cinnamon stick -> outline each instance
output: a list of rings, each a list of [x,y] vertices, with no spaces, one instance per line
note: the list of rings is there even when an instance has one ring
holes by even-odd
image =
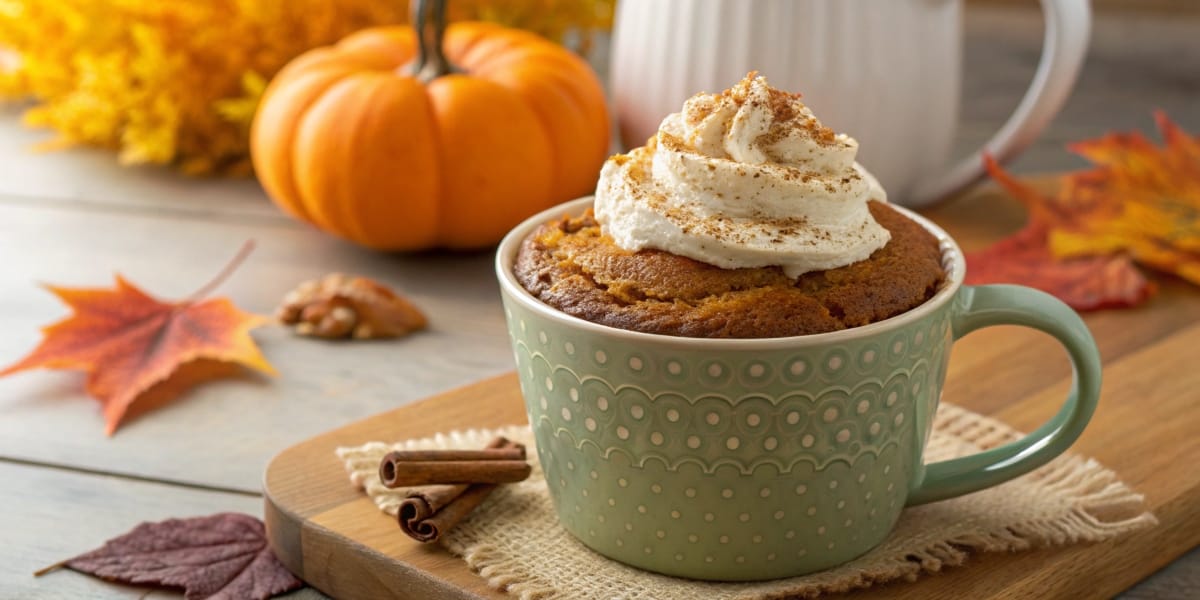
[[[460,522],[486,499],[498,484],[462,485],[449,485],[427,486],[410,490],[398,508],[398,521],[403,532],[415,540],[426,543],[437,541],[444,532],[448,531]]]
[[[491,461],[401,461],[389,463],[391,466],[381,469],[386,473],[380,474],[384,484],[388,488],[419,486],[435,484],[470,483],[509,483],[523,480],[528,477],[531,467],[523,461],[503,460]]]
[[[387,455],[394,461],[461,461],[484,460],[526,460],[525,448],[518,444],[511,446],[479,449],[413,450],[392,451]],[[502,440],[505,438],[496,438]]]
[[[484,501],[497,486],[493,483],[433,485],[414,488],[408,491],[398,510],[398,520],[402,531],[414,539],[423,542],[437,541],[443,533],[451,529]],[[490,443],[487,449],[516,449],[524,456],[524,446],[500,437]],[[499,459],[490,462],[501,462],[506,459]]]
[[[520,481],[528,477],[531,468],[525,461],[525,448],[504,438],[497,438],[484,450],[433,450],[393,451],[386,455],[380,465],[380,481],[389,488],[442,484],[504,483]]]

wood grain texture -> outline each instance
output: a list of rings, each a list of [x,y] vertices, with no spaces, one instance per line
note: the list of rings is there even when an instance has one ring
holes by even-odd
[[[273,546],[283,562],[319,589],[341,598],[395,597],[400,598],[469,598],[477,595],[501,597],[457,559],[435,546],[423,545],[403,535],[394,519],[382,513],[362,492],[351,485],[332,449],[372,440],[407,439],[455,429],[488,428],[526,422],[523,404],[512,394],[516,386],[515,375],[506,374],[426,399],[416,404],[361,421],[296,445],[273,459],[264,476],[265,510],[270,530],[284,532]],[[293,468],[277,468],[285,464]]]
[[[1016,327],[994,327],[971,335],[955,344],[943,394],[945,399],[988,415],[1008,404],[1067,377],[1070,373],[1069,362],[1051,336],[1032,330]],[[1195,286],[1170,277],[1160,277],[1155,280],[1161,291],[1151,302],[1133,309],[1100,311],[1087,314],[1085,319],[1096,340],[1103,362],[1109,364],[1136,350],[1200,321],[1200,303]],[[1019,229],[1024,223],[1024,210],[997,185],[985,184],[953,201],[922,213],[947,229],[966,251],[980,249]],[[1022,375],[1014,379],[1010,372],[984,368],[998,362],[1004,362]],[[1051,179],[1042,178],[1039,185],[1048,190],[1053,183]],[[1006,393],[996,394],[988,391],[1003,388]]]
[[[139,523],[177,517],[199,516],[228,511],[259,515],[261,500],[254,496],[206,491],[161,484],[0,462],[0,587],[0,600],[15,600],[110,598],[139,599],[151,592],[151,588],[111,584],[67,570],[60,570],[39,578],[31,576],[34,571],[102,545],[105,540],[124,533]],[[310,589],[285,596],[288,600],[315,600],[324,596]],[[174,595],[168,592],[157,592],[151,597],[158,598]]]
[[[411,292],[434,319],[435,330],[401,344],[335,345],[293,339],[281,330],[265,330],[257,336],[283,374],[281,379],[218,382],[196,390],[160,413],[134,422],[114,439],[103,439],[97,405],[81,392],[81,378],[59,372],[0,379],[0,459],[30,460],[51,466],[26,468],[63,474],[52,465],[77,465],[89,470],[255,492],[270,455],[298,440],[446,389],[512,368],[487,255],[433,254],[402,258],[363,252],[297,224],[276,211],[253,180],[193,179],[164,168],[120,168],[111,151],[87,149],[37,154],[30,146],[53,135],[20,126],[18,105],[0,108],[0,324],[0,364],[16,358],[36,342],[38,326],[62,316],[62,309],[34,283],[108,284],[112,270],[121,270],[153,292],[179,297],[207,278],[247,236],[257,238],[261,248],[221,291],[248,308],[266,313],[290,284],[335,269],[367,273]],[[1200,8],[1194,0],[1105,0],[1098,7],[1089,55],[1075,91],[1060,115],[1012,167],[1022,173],[1076,168],[1086,163],[1064,151],[1064,142],[1096,136],[1110,129],[1152,131],[1151,109],[1162,108],[1188,130],[1200,132],[1200,104],[1196,100],[1200,55],[1196,16],[1104,12],[1108,4],[1181,4]],[[129,517],[241,508],[242,498],[179,485],[168,497],[134,484],[128,493],[110,494],[87,482],[76,496],[58,497],[41,487],[56,482],[0,472],[0,489],[7,518],[1,523],[0,563],[22,564],[28,553],[55,559],[70,551],[125,528],[125,516],[104,531],[91,529],[100,515],[92,504],[120,498]],[[988,138],[1016,106],[1034,72],[1041,46],[1041,22],[1036,0],[1002,0],[1014,6],[970,6],[965,12],[963,102],[956,147],[963,154]],[[991,330],[970,336],[956,348],[946,398],[981,410],[1001,410],[1017,400],[1059,383],[1067,372],[1066,362],[1043,336],[1015,329],[1016,339]],[[1144,319],[1140,310],[1089,314],[1087,322],[1100,331],[1105,361],[1114,361],[1196,319],[1195,290],[1168,281],[1156,302],[1179,314]],[[120,598],[143,594],[68,574],[57,576],[54,587],[36,587],[23,566],[17,571],[0,569],[0,598]],[[989,203],[987,218],[970,221],[968,203],[940,208],[969,247],[1019,227],[1022,212],[1014,203]],[[1200,551],[1194,551],[1128,593],[1132,599],[1197,597]],[[1016,360],[1024,371],[1012,381],[997,375],[963,378],[991,360]],[[1006,394],[987,393],[997,383],[1009,386]],[[980,557],[977,569],[991,569],[990,558]],[[968,569],[948,572],[944,577],[966,576]],[[1044,366],[1025,353],[1047,357]],[[1138,563],[1131,552],[1121,560]]]
[[[115,270],[156,296],[180,299],[213,276],[246,239],[257,239],[258,247],[216,294],[230,297],[247,311],[270,314],[283,295],[303,280],[338,271],[369,275],[409,296],[430,317],[430,329],[400,340],[342,343],[296,337],[281,326],[267,326],[252,333],[281,375],[275,379],[257,376],[214,382],[198,387],[154,414],[127,422],[112,439],[105,438],[98,403],[83,394],[83,376],[75,372],[37,372],[0,379],[0,456],[257,493],[267,459],[278,450],[318,433],[450,387],[513,368],[490,253],[394,256],[363,251],[310,230],[237,220],[181,220],[171,215],[134,215],[98,207],[57,211],[0,202],[0,256],[24,258],[8,261],[0,272],[0,364],[12,363],[37,343],[39,327],[61,318],[67,310],[36,282],[73,286],[110,286]],[[196,452],[204,452],[209,460],[195,460]]]
[[[1200,570],[1195,567],[1200,564],[1200,549],[1193,549],[1191,552],[1177,560],[1141,583],[1118,596],[1122,600],[1154,600],[1195,597],[1200,589]]]
[[[1200,471],[1194,468],[1194,457],[1200,456],[1200,412],[1193,410],[1200,377],[1191,354],[1200,337],[1200,293],[1167,280],[1159,297],[1139,309],[1094,313],[1085,317],[1103,351],[1105,379],[1099,410],[1073,450],[1100,460],[1143,494],[1163,525],[1109,542],[997,556],[979,554],[966,568],[951,569],[913,585],[892,584],[849,597],[944,598],[1111,597],[1200,543]],[[293,533],[279,543],[286,562],[314,585],[343,599],[370,598],[386,593],[415,598],[434,592],[440,597],[497,596],[464,565],[440,549],[421,545],[401,535],[396,524],[350,484],[333,448],[378,440],[401,440],[450,430],[525,422],[516,376],[509,374],[447,393],[327,433],[282,452],[268,467],[265,483],[267,513]],[[970,335],[954,348],[944,397],[977,412],[992,415],[1025,431],[1034,429],[1057,410],[1069,387],[1069,367],[1061,349],[1044,335],[1013,327],[994,327]],[[929,214],[969,247],[978,247],[1006,233],[1016,225],[1001,219],[982,229],[978,215],[1011,211],[1011,200],[989,187]],[[372,577],[346,575],[374,573]]]
[[[20,116],[27,105],[3,103],[0,107],[0,192],[11,202],[22,201],[42,205],[112,206],[126,210],[137,210],[196,217],[215,216],[265,220],[280,224],[292,224],[292,220],[272,206],[257,182],[251,178],[206,178],[188,177],[166,168],[156,167],[121,168],[115,153],[107,149],[81,148],[50,152],[34,152],[36,145],[53,138],[55,132],[45,129],[32,129],[23,125]]]

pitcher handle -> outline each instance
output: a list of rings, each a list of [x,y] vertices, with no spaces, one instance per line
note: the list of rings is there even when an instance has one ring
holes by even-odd
[[[1000,129],[978,150],[961,160],[946,172],[918,183],[905,203],[910,206],[929,205],[977,181],[984,175],[983,156],[986,152],[1003,164],[1013,158],[1031,143],[1063,106],[1071,91],[1086,54],[1091,25],[1090,0],[1041,0],[1045,21],[1043,51],[1032,83],[1014,112]]]

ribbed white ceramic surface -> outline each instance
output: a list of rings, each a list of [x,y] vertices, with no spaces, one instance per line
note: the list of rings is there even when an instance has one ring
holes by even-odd
[[[699,91],[718,91],[728,88],[753,68],[766,76],[775,88],[803,92],[805,101],[825,124],[860,141],[860,161],[894,194],[900,194],[914,179],[914,173],[937,169],[945,163],[957,115],[960,78],[960,30],[958,1],[928,0],[626,0],[620,3],[612,57],[612,87],[624,145],[639,146],[653,133],[664,116],[679,109],[684,100]]]
[[[893,200],[916,205],[970,181],[972,172],[950,173],[958,178],[946,177],[948,154],[958,116],[961,70],[961,4],[959,0],[622,0],[618,5],[611,60],[611,88],[624,146],[640,146],[656,129],[663,116],[680,109],[682,102],[696,92],[725,90],[751,70],[758,70],[777,88],[802,92],[807,103],[825,124],[860,141],[860,161],[879,178]],[[1047,27],[1047,52],[1040,70],[1052,64],[1058,72],[1044,95],[1037,78],[1026,99],[1035,110],[1018,112],[988,147],[1002,158],[1016,154],[1054,114],[1071,87],[1086,44],[1088,21],[1086,0],[1042,0],[1050,21],[1063,27]],[[981,172],[976,155],[972,169]]]

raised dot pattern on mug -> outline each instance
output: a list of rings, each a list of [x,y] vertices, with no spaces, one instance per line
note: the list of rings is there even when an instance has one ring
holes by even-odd
[[[895,521],[916,467],[916,413],[935,410],[938,377],[945,363],[944,350],[931,341],[950,335],[945,315],[936,314],[896,331],[897,336],[842,344],[833,349],[719,356],[702,352],[627,346],[609,339],[597,348],[591,338],[543,321],[520,332],[513,342],[532,424],[538,434],[539,452],[563,525],[592,548],[648,568],[669,573],[674,565],[703,563],[717,577],[737,577],[746,562],[779,564],[778,573],[795,572],[798,561],[814,568],[851,559],[859,538],[882,539]]]
[[[870,456],[853,466],[838,462],[819,478],[803,466],[793,479],[774,476],[755,477],[752,482],[740,476],[706,474],[687,466],[672,472],[655,463],[636,476],[606,480],[606,469],[587,466],[606,462],[586,449],[582,457],[565,461],[552,459],[544,465],[560,508],[560,516],[567,527],[602,553],[630,544],[645,544],[653,554],[670,552],[671,560],[703,560],[724,574],[735,568],[738,555],[757,562],[773,560],[770,555],[785,556],[790,568],[801,559],[819,563],[835,558],[841,561],[853,556],[854,543],[839,545],[839,540],[854,542],[861,538],[881,538],[889,531],[902,501],[893,499],[880,510],[872,501],[873,496],[905,485],[903,472],[907,465],[894,446],[878,459]],[[620,456],[611,461],[614,474],[629,466]],[[553,445],[565,440],[556,438],[548,455],[563,456]]]
[[[606,456],[625,452],[635,466],[658,461],[674,469],[687,462],[699,464],[706,473],[726,464],[746,474],[768,463],[781,472],[790,472],[798,461],[813,462],[818,469],[836,460],[852,462],[865,453],[878,455],[886,445],[896,443],[894,431],[905,426],[914,390],[929,384],[931,367],[926,359],[891,371],[886,378],[863,377],[848,372],[848,385],[830,387],[817,394],[789,386],[820,375],[815,371],[855,371],[850,358],[834,353],[822,367],[809,367],[811,361],[798,357],[783,365],[767,365],[757,361],[742,366],[741,376],[730,375],[722,388],[706,383],[702,392],[692,395],[629,384],[618,384],[594,375],[579,375],[569,364],[551,364],[545,352],[519,342],[519,364],[539,383],[531,393],[537,398],[532,419],[549,423],[556,435],[571,436],[575,446],[594,445]],[[738,393],[746,383],[770,370],[789,374],[772,380],[786,382],[781,393],[761,390]],[[702,367],[717,379],[738,368],[711,361]],[[633,357],[631,371],[646,370],[645,358]],[[666,358],[662,370],[669,373],[681,360]],[[630,381],[630,374],[619,374],[614,381]],[[622,370],[618,362],[612,370]],[[560,407],[550,411],[551,403]]]

